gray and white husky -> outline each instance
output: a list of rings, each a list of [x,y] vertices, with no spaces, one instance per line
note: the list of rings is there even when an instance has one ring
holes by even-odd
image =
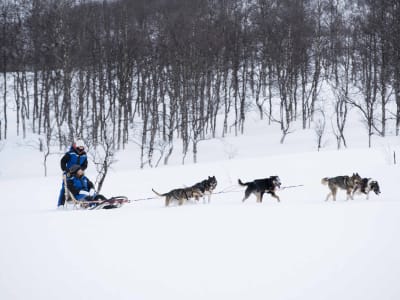
[[[208,178],[204,180],[193,185],[194,186],[190,187],[200,191],[203,198],[203,204],[205,201],[205,195],[209,196],[208,197],[208,202],[209,204],[211,200],[211,196],[214,190],[217,186],[217,180],[215,176],[208,176]],[[198,199],[199,201],[198,197],[195,197],[197,201]]]
[[[159,193],[153,189],[152,190],[155,194],[161,197],[165,197],[165,206],[169,206],[170,203],[174,201],[178,202],[179,205],[182,205],[191,198],[194,198],[199,199],[197,198],[203,195],[201,191],[199,189],[191,187],[187,187],[189,188],[180,188],[174,189],[168,192],[163,194]]]
[[[338,190],[341,189],[346,191],[347,196],[346,200],[351,199],[353,200],[353,192],[356,186],[360,183],[362,179],[360,175],[354,172],[352,176],[344,176],[330,177],[332,178],[326,177],[321,180],[321,184],[328,185],[330,192],[327,196],[325,200],[326,201],[330,200],[329,199],[331,195],[333,199],[335,202],[336,200],[336,195]]]
[[[353,191],[353,197],[355,193],[356,194],[365,194],[368,201],[369,197],[369,192],[373,191],[377,195],[381,194],[380,189],[378,182],[379,181],[374,180],[371,178],[362,178],[362,179],[355,187]]]

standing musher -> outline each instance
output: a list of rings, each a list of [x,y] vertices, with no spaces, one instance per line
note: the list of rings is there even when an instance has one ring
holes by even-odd
[[[86,169],[88,164],[87,157],[84,144],[82,140],[78,140],[72,144],[68,152],[65,153],[60,162],[61,168],[63,172],[63,176],[66,176],[70,168],[74,165],[79,165],[83,171]],[[65,194],[64,179],[62,185],[58,199],[58,207],[63,206],[65,201]]]

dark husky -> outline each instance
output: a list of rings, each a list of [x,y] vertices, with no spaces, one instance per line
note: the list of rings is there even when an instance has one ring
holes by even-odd
[[[368,201],[369,197],[369,192],[371,191],[375,192],[376,196],[377,195],[381,194],[379,185],[377,181],[370,178],[362,178],[361,182],[358,183],[355,187],[352,195],[354,196],[355,193],[359,194],[364,193],[362,194],[366,194],[366,198]]]
[[[268,193],[272,195],[271,196],[275,198],[280,202],[280,198],[275,194],[275,192],[279,187],[280,189],[281,184],[280,180],[278,176],[270,176],[269,178],[261,179],[257,179],[251,182],[243,183],[239,178],[238,181],[239,185],[243,186],[247,186],[244,197],[242,201],[243,203],[252,193],[256,195],[257,199],[257,202],[261,203],[263,198],[264,193]]]
[[[352,177],[348,176],[339,176],[330,178],[326,177],[321,180],[321,184],[328,185],[330,192],[327,196],[325,201],[327,201],[328,200],[330,196],[332,196],[334,201],[336,201],[336,196],[338,188],[339,189],[346,190],[347,197],[346,200],[351,199],[353,199],[352,193],[356,185],[360,183],[362,179],[358,173],[353,173]]]
[[[203,197],[203,202],[205,202],[205,200],[204,196],[207,195],[208,195],[208,203],[210,203],[211,197],[212,194],[217,185],[217,181],[215,176],[208,176],[208,178],[198,183],[197,183],[190,188],[195,189],[196,193],[199,191],[201,192],[201,196]],[[194,196],[196,200],[199,200],[199,197]]]
[[[189,187],[187,188],[182,188],[174,189],[166,193],[162,194],[161,194],[157,192],[153,189],[152,190],[155,194],[161,197],[166,197],[165,200],[165,205],[167,206],[173,201],[177,201],[179,205],[181,205],[186,201],[187,201],[191,198],[195,198],[197,201],[199,197],[203,196],[203,194],[200,189],[199,189],[195,187]]]

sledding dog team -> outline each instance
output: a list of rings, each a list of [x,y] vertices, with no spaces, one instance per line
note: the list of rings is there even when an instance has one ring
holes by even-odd
[[[90,201],[107,200],[104,196],[96,193],[93,183],[83,174],[88,165],[87,154],[86,154],[83,141],[79,140],[72,144],[70,148],[61,159],[61,167],[65,180],[63,181],[58,200],[58,207],[64,206],[65,202],[65,181],[68,189],[78,201]],[[344,176],[328,177],[322,178],[321,183],[328,186],[330,191],[324,201],[328,201],[330,197],[335,201],[338,190],[345,190],[347,195],[346,200],[353,199],[355,194],[366,194],[366,199],[370,198],[368,193],[372,191],[379,196],[380,192],[379,185],[377,181],[370,178],[362,178],[358,173],[354,173],[350,176]],[[194,199],[198,201],[202,197],[208,196],[208,202],[210,202],[211,196],[217,185],[217,180],[215,176],[208,176],[208,178],[189,187],[174,189],[166,193],[159,193],[152,189],[155,194],[161,197],[165,197],[165,205],[167,206],[172,202],[176,202],[181,205],[190,199]],[[269,194],[280,202],[280,199],[276,192],[281,186],[281,182],[279,176],[270,176],[269,178],[259,179],[244,183],[238,178],[238,182],[240,186],[246,186],[243,202],[252,194],[256,195],[257,202],[262,203],[264,193]]]

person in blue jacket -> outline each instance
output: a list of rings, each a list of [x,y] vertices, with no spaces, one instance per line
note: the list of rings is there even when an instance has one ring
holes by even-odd
[[[104,196],[96,193],[93,184],[84,174],[83,168],[79,165],[73,165],[69,170],[67,180],[67,187],[69,191],[73,194],[76,200],[80,201],[85,200],[85,201],[100,200],[107,200]]]
[[[79,165],[84,171],[87,167],[88,163],[84,145],[83,141],[79,140],[74,142],[68,151],[64,155],[61,159],[60,164],[64,175],[69,172],[69,169],[74,165]],[[62,186],[58,199],[58,207],[63,206],[65,201],[65,195],[64,180]]]

